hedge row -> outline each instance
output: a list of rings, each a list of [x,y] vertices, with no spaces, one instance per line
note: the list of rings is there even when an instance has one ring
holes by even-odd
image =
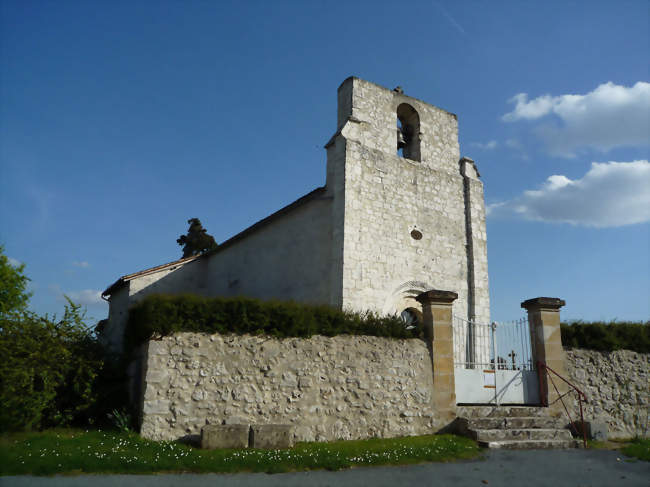
[[[356,313],[338,310],[327,306],[311,305],[279,301],[265,301],[249,298],[209,298],[192,295],[150,295],[131,309],[125,336],[126,349],[129,350],[155,336],[167,336],[177,332],[198,332],[228,334],[262,334],[280,338],[293,337],[309,337],[313,335],[333,336],[342,334],[405,338],[420,337],[420,328],[407,329],[399,316],[382,316],[372,313]],[[624,349],[650,354],[650,323],[612,322],[576,322],[570,324],[562,323],[562,340],[565,347],[609,351]]]
[[[569,324],[561,323],[562,342],[565,347],[587,349],[602,351],[612,351],[622,349],[632,350],[641,353],[650,353],[650,322],[641,323],[627,322],[576,322]]]
[[[178,332],[198,332],[228,334],[263,334],[280,338],[289,337],[309,337],[313,335],[335,336],[343,334],[376,336],[398,338],[416,338],[420,332],[418,328],[407,329],[399,316],[382,316],[372,313],[356,313],[338,310],[327,306],[298,304],[294,302],[265,301],[249,298],[209,298],[192,295],[150,295],[131,309],[125,336],[125,346],[129,350],[154,336],[165,336]]]

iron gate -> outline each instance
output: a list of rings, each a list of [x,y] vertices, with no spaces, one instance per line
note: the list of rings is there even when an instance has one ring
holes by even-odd
[[[474,404],[478,403],[499,404],[539,404],[539,388],[529,325],[527,318],[509,322],[478,323],[454,316],[453,323],[455,385],[457,403]]]

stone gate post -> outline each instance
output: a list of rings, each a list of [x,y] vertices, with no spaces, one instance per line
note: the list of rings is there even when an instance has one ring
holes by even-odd
[[[433,408],[444,425],[456,418],[456,404],[453,353],[452,304],[458,298],[457,292],[437,290],[431,290],[420,294],[416,299],[422,304],[424,332],[432,353],[433,373],[433,392],[432,396]]]
[[[562,344],[560,322],[560,308],[565,305],[565,301],[559,298],[539,297],[523,301],[520,306],[527,310],[531,336],[531,341],[534,353],[533,361],[544,363],[564,378],[569,378],[565,365],[565,355]],[[540,389],[542,394],[541,401],[547,398],[547,405],[558,412],[562,410],[562,405],[558,398],[558,391],[560,396],[568,391],[568,387],[563,381],[556,377],[552,377],[557,391],[548,379],[548,374],[541,373]]]

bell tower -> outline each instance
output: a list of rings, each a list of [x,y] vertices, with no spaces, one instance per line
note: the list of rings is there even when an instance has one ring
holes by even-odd
[[[454,313],[470,319],[489,322],[489,296],[487,274],[487,253],[483,188],[473,160],[460,157],[457,116],[405,94],[400,87],[393,90],[353,77],[345,80],[338,89],[337,131],[327,144],[327,194],[332,197],[331,304],[361,311],[369,309],[389,313],[413,312],[421,305],[414,299],[419,293],[432,289],[454,290],[459,296],[454,305]]]

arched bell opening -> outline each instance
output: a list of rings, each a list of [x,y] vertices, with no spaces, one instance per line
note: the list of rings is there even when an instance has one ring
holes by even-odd
[[[421,161],[420,142],[420,120],[417,112],[410,104],[402,103],[397,108],[397,153],[402,157],[416,161]]]

